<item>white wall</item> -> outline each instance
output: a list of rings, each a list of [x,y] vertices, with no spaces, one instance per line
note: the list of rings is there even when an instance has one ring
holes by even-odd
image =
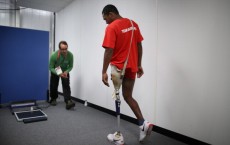
[[[102,0],[98,1],[92,0],[76,0],[57,14],[57,22],[56,43],[64,39],[69,43],[69,50],[74,53],[75,58],[73,71],[71,73],[71,80],[72,96],[79,98],[109,109],[114,110],[114,101],[110,98],[114,88],[104,86],[101,80],[101,73],[104,49],[101,46],[106,25],[102,18],[101,12],[104,6],[109,3],[116,5],[122,16],[130,18],[136,21],[139,25],[144,37],[143,46],[144,51],[143,58],[143,64],[145,72],[143,78],[136,80],[136,84],[134,90],[134,97],[138,102],[146,119],[162,127],[181,134],[209,143],[216,145],[227,145],[230,137],[228,132],[230,119],[229,111],[230,107],[229,89],[230,81],[229,73],[230,69],[229,65],[230,51],[229,47],[230,31],[230,0],[195,0],[191,1],[185,0],[147,0],[143,1],[135,0]],[[134,117],[134,115],[125,102],[122,99],[121,113]]]
[[[50,49],[51,51],[53,48],[53,17],[53,13],[51,12],[40,10],[33,9],[29,8],[24,8],[16,7],[15,9],[15,2],[17,1],[7,0],[0,0],[0,25],[7,26],[17,27],[30,29],[41,30],[49,31]]]
[[[25,28],[27,28],[39,30],[51,31],[52,30],[53,18],[53,13],[51,12],[46,11],[42,10],[38,10],[29,8],[23,9],[23,7],[20,11],[20,27]]]
[[[230,1],[222,0],[197,0],[193,1],[181,0],[158,0],[158,46],[157,95],[157,124],[166,128],[203,141],[218,145],[228,145],[230,136],[228,132],[230,128],[228,124],[230,121],[230,92],[229,88],[230,84],[230,44],[230,16]]]
[[[0,0],[0,25],[5,26],[16,26],[16,11],[12,10],[8,10],[10,9],[14,9],[15,7],[11,0]]]
[[[40,10],[33,9],[29,8],[25,8],[15,7],[15,1],[9,0],[0,0],[0,25],[7,26],[17,27],[33,29],[39,30],[52,31],[53,21],[53,13],[51,12]]]

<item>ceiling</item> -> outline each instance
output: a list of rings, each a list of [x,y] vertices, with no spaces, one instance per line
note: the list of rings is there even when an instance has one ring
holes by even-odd
[[[17,0],[17,6],[19,6],[23,7],[36,9],[48,11],[55,12],[57,12],[61,10],[70,4],[73,0]]]

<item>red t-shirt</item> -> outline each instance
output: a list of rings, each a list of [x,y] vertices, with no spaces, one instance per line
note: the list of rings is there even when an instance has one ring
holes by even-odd
[[[113,55],[110,63],[116,66],[120,69],[122,69],[125,61],[127,57],[129,50],[132,32],[132,25],[129,19],[125,18],[121,18],[114,21],[106,27],[104,39],[102,46],[105,48],[110,48],[114,49],[113,51]],[[132,72],[137,72],[138,68],[138,52],[137,43],[142,41],[143,39],[138,26],[133,20],[134,32],[128,61],[126,68],[131,68]]]

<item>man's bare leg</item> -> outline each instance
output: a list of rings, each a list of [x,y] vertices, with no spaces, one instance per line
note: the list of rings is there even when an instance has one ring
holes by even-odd
[[[122,91],[124,99],[130,107],[137,118],[138,120],[142,120],[144,119],[142,115],[141,111],[137,102],[132,96],[133,89],[135,82],[135,80],[134,79],[124,78],[122,84]]]

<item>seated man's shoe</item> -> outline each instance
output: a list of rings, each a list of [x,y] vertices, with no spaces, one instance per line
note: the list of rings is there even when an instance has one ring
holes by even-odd
[[[50,103],[52,106],[56,106],[57,105],[57,101],[55,99],[51,99]]]
[[[66,109],[68,110],[74,107],[75,107],[75,103],[73,102],[71,101],[73,100],[68,100],[66,104]]]

